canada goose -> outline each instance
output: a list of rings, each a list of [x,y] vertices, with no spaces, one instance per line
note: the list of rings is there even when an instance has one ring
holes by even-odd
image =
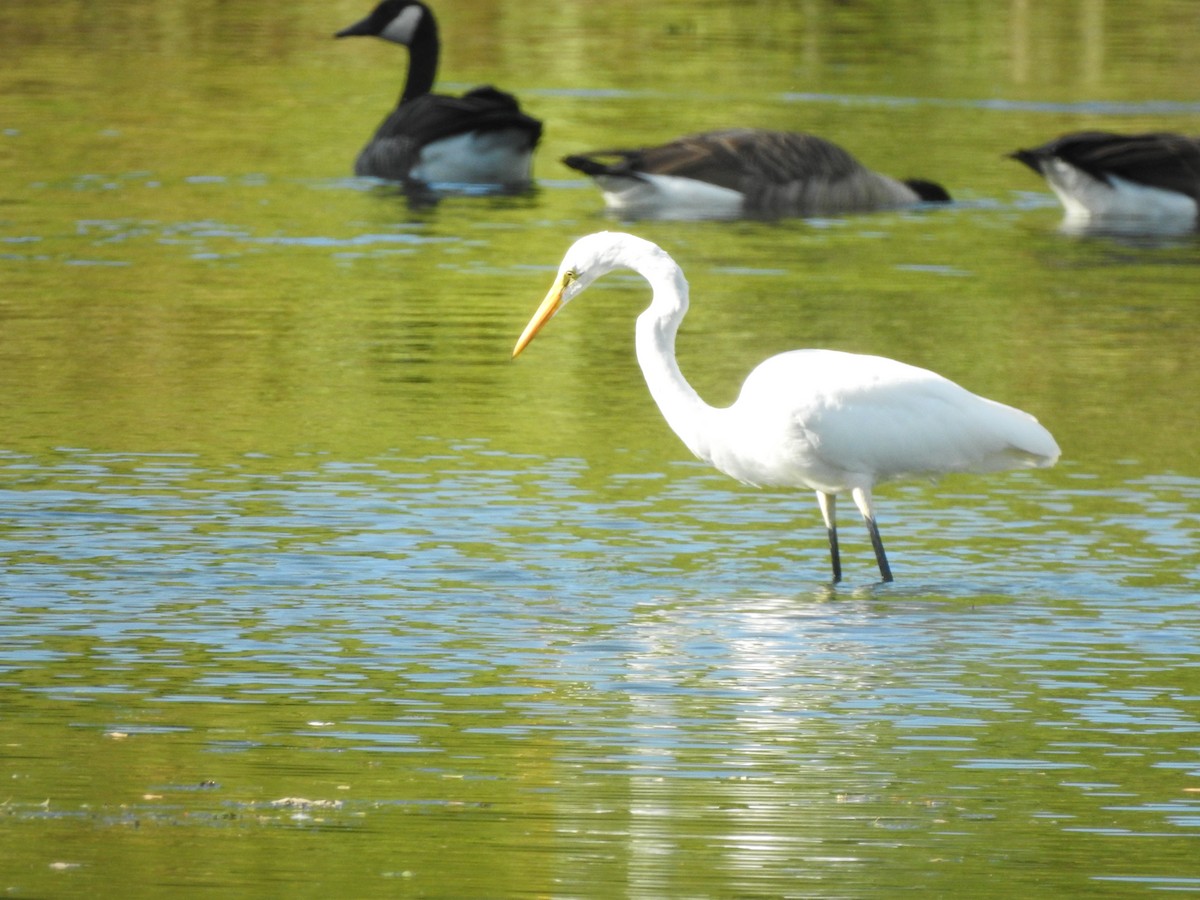
[[[1166,132],[1126,135],[1096,131],[1069,133],[1038,147],[1014,151],[1010,156],[1044,177],[1066,210],[1066,220],[1081,222],[1124,218],[1174,221],[1194,228],[1200,199],[1200,139]]]
[[[531,178],[532,155],[541,135],[542,123],[522,112],[515,98],[490,86],[478,87],[459,97],[432,93],[440,48],[436,21],[428,6],[416,0],[382,0],[366,18],[336,33],[335,37],[374,36],[409,47],[409,65],[405,86],[396,109],[385,119],[355,161],[355,175],[426,184],[495,185],[513,189],[527,186]]]
[[[665,144],[635,149],[613,149],[567,156],[563,163],[594,178],[602,191],[607,209],[629,214],[681,218],[731,218],[741,216],[825,215],[906,207],[923,202],[949,202],[949,194],[939,185],[925,181],[899,181],[867,169],[842,147],[810,134],[743,128],[706,132],[682,137]]]

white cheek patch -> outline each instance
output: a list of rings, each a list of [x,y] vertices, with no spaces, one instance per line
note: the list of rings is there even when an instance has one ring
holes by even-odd
[[[409,45],[423,16],[423,10],[415,5],[404,9],[394,18],[388,24],[381,33],[380,37],[402,45]]]

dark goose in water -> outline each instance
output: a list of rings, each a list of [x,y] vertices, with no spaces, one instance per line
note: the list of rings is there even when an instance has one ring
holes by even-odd
[[[1066,134],[1036,148],[1016,150],[1011,156],[1044,177],[1065,208],[1068,221],[1084,222],[1123,219],[1136,219],[1175,223],[1182,227],[1196,227],[1200,195],[1200,138],[1162,132],[1125,135],[1107,132],[1089,131]]]
[[[950,196],[940,185],[922,180],[902,181],[871,171],[838,145],[810,134],[744,128],[707,132],[681,137],[666,144],[639,148],[602,150],[565,157],[564,164],[594,178],[602,191],[607,209],[627,214],[676,218],[731,218],[741,216],[816,216],[900,208],[926,202],[949,202]]]
[[[441,49],[436,21],[428,6],[416,0],[384,0],[364,19],[336,33],[335,37],[374,36],[409,47],[409,66],[405,86],[397,107],[382,123],[355,161],[355,175],[431,185],[493,185],[511,189],[523,188],[530,183],[533,152],[541,137],[542,123],[522,112],[515,98],[490,86],[477,87],[460,97],[431,93]]]

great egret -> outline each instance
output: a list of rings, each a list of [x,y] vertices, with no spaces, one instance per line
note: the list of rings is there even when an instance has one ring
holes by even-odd
[[[355,174],[423,184],[493,185],[516,189],[529,185],[533,152],[541,137],[542,123],[522,112],[515,98],[490,86],[476,88],[459,97],[431,93],[440,49],[436,20],[428,7],[417,0],[383,0],[366,18],[336,33],[335,37],[374,36],[409,47],[409,65],[406,83],[397,108],[386,118],[356,159]]]
[[[869,170],[839,146],[814,135],[744,128],[693,134],[658,146],[597,151],[565,157],[564,164],[594,178],[602,191],[607,209],[631,215],[668,218],[717,218],[827,215],[906,207],[923,202],[948,202],[951,198],[940,185],[918,180],[903,182]]]
[[[935,373],[886,358],[828,350],[797,350],[770,357],[749,374],[734,405],[724,409],[708,406],[682,376],[675,358],[675,336],[688,307],[688,286],[681,268],[658,245],[628,234],[602,232],[581,238],[567,251],[551,289],[514,346],[515,359],[551,317],[599,277],[617,268],[631,268],[651,283],[652,303],[636,320],[636,353],[649,390],[668,424],[696,456],[741,482],[764,487],[800,487],[815,490],[828,535],[834,582],[842,578],[835,514],[836,495],[848,490],[866,522],[883,581],[893,580],[873,511],[872,490],[877,483],[898,477],[1052,466],[1061,453],[1051,434],[1027,413],[975,395]]]
[[[1113,219],[1143,219],[1195,228],[1200,200],[1200,138],[1168,133],[1152,133],[1125,135],[1099,131],[1069,133],[1036,148],[1018,150],[1009,155],[1044,177],[1065,208],[1067,221],[1082,222]]]

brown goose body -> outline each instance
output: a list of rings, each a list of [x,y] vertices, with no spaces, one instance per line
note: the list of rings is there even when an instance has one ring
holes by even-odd
[[[900,208],[926,202],[947,202],[951,198],[941,186],[927,181],[901,181],[868,169],[843,148],[823,138],[803,133],[744,128],[697,133],[656,146],[595,151],[566,157],[563,163],[594,178],[604,194],[606,205],[615,211],[664,215],[728,217],[737,216],[819,216]]]

